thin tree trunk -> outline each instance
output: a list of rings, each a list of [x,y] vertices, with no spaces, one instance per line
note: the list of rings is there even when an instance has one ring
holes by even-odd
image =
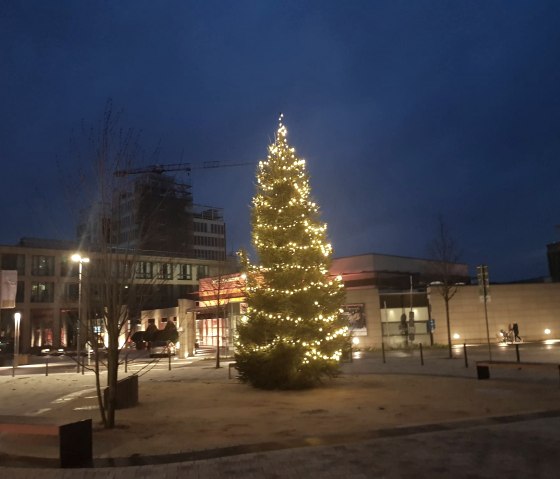
[[[96,387],[97,396],[98,400],[98,404],[102,422],[105,428],[107,425],[107,420],[103,403],[103,392],[101,387],[100,376],[100,366],[98,350],[96,348],[95,353],[95,364],[94,368]]]
[[[218,316],[217,321],[217,341],[216,360],[216,368],[220,368],[220,319]]]
[[[107,428],[111,429],[115,427],[115,417],[116,393],[118,377],[118,329],[115,333],[109,336],[108,359],[107,357],[108,379],[107,378],[108,393],[107,400],[105,405],[107,418],[106,427]]]

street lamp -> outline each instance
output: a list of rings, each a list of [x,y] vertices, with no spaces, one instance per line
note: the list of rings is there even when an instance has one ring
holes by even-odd
[[[80,368],[80,331],[81,315],[82,293],[82,267],[83,263],[89,263],[90,259],[87,257],[83,257],[77,253],[71,256],[71,261],[79,263],[78,288],[78,319],[76,331],[77,344],[76,348],[77,366],[77,371],[79,374]]]
[[[14,321],[15,325],[14,332],[14,350],[13,367],[12,376],[15,376],[15,369],[18,364],[19,356],[19,331],[20,327],[21,313],[17,312],[14,315]]]

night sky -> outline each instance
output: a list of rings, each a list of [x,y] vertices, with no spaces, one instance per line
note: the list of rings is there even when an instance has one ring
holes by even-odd
[[[443,216],[473,274],[477,264],[488,263],[491,281],[508,281],[548,275],[545,244],[560,240],[559,180],[560,176],[560,3],[556,1],[396,1],[266,1],[169,1],[0,0],[0,82],[2,118],[0,130],[0,244],[15,244],[21,237],[74,238],[75,214],[70,207],[81,200],[73,178],[80,167],[69,142],[81,124],[99,123],[109,97],[116,109],[123,109],[122,125],[139,131],[144,154],[138,165],[154,164],[152,152],[160,145],[158,163],[253,162],[264,159],[282,111],[288,130],[288,141],[307,162],[313,197],[320,206],[337,257],[371,252],[427,258],[429,242],[435,237],[439,215]],[[196,203],[223,207],[228,229],[228,250],[250,245],[249,207],[255,190],[255,167],[242,166],[212,170],[196,170],[190,175]]]

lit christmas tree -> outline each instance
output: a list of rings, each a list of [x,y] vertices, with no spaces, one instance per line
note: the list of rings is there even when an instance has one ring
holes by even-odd
[[[247,312],[238,328],[236,363],[242,380],[264,389],[290,389],[310,387],[320,382],[321,378],[335,376],[339,370],[339,364],[343,351],[348,348],[348,329],[341,314],[344,297],[343,285],[340,277],[333,278],[327,273],[333,249],[326,239],[326,225],[320,222],[318,206],[311,200],[309,182],[304,160],[298,158],[286,139],[287,132],[281,117],[275,140],[269,147],[267,160],[259,163],[257,175],[257,192],[253,199],[252,218],[252,237],[259,264],[252,264],[244,257],[247,279]]]

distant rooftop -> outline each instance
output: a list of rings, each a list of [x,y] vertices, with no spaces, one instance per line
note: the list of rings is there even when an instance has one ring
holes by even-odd
[[[16,246],[19,246],[31,248],[57,249],[64,250],[69,250],[78,248],[78,243],[76,241],[68,240],[47,239],[39,238],[31,238],[25,237],[20,239]]]

